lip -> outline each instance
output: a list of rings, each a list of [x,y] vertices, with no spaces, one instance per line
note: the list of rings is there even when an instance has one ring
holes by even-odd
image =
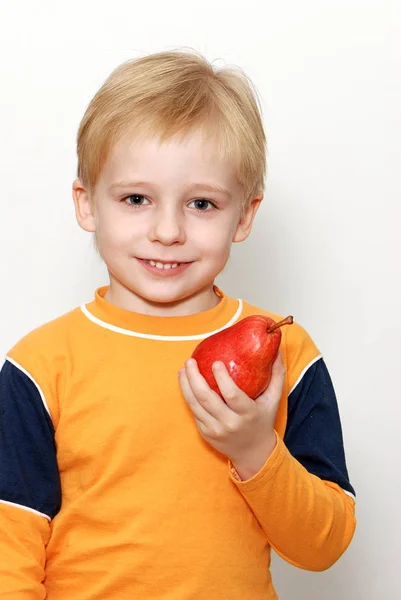
[[[161,269],[152,266],[146,261],[154,259],[142,259],[137,257],[136,260],[149,272],[159,277],[174,277],[179,275],[186,271],[190,266],[193,262],[188,262],[182,263],[176,268],[165,269]],[[160,262],[163,264],[173,264],[176,262],[178,263],[179,261],[163,261],[159,260],[154,262]]]
[[[168,260],[164,260],[152,258],[141,258],[137,257],[139,260],[152,261],[156,263],[158,262],[164,264],[173,264],[178,263],[185,264],[191,261],[180,261],[176,259]]]

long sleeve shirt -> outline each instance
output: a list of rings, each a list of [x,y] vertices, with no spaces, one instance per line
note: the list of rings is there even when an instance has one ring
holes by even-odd
[[[105,301],[106,288],[97,289],[94,300],[32,331],[10,350],[0,373],[0,600],[94,600],[99,598],[170,600],[272,600],[277,598],[269,569],[271,548],[292,564],[308,570],[324,570],[337,561],[351,541],[355,527],[355,493],[348,479],[337,401],[324,360],[308,333],[297,323],[282,330],[281,348],[286,368],[286,379],[275,425],[277,445],[259,472],[246,481],[239,481],[232,463],[203,440],[180,390],[177,374],[200,340],[254,313],[270,316],[277,322],[281,317],[215,290],[221,299],[216,307],[197,314],[179,317],[157,317],[130,312]]]

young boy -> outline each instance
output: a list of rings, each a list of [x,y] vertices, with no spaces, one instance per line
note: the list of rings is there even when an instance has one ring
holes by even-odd
[[[222,363],[215,362],[215,375],[225,401],[208,387],[191,355],[199,341],[253,313],[281,317],[224,294],[214,283],[229,258],[231,243],[246,240],[264,193],[265,137],[255,94],[247,78],[238,70],[216,69],[194,52],[163,52],[123,64],[113,72],[90,103],[78,132],[78,177],[72,186],[78,225],[92,233],[110,274],[109,285],[97,290],[92,301],[30,333],[9,352],[0,374],[0,597],[5,600],[137,599],[158,600],[270,600],[276,598],[269,570],[271,547],[294,566],[317,571],[329,568],[349,546],[355,528],[354,491],[348,480],[337,401],[322,357],[308,334],[296,323],[282,330],[282,344],[268,389],[254,401],[236,386]]]

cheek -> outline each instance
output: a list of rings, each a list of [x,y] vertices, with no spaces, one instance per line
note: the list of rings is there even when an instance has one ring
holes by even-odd
[[[227,215],[227,217],[216,222],[213,227],[209,227],[207,231],[207,235],[208,239],[215,247],[219,247],[223,249],[231,246],[232,240],[237,227],[237,221],[231,214],[229,218]]]
[[[123,246],[133,240],[134,234],[138,235],[138,228],[133,228],[130,223],[130,219],[122,217],[119,215],[99,215],[98,221],[96,225],[96,231],[99,242],[111,247],[118,246]]]
[[[208,231],[202,238],[200,242],[204,255],[207,255],[213,258],[221,257],[224,258],[228,256],[230,251],[231,245],[231,241],[232,237],[230,235],[231,231],[225,231],[224,234],[221,230],[218,232],[212,231]]]

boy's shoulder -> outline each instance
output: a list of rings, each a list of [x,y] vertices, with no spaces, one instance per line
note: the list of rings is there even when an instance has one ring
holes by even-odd
[[[281,346],[280,346],[287,372],[289,388],[289,392],[294,388],[297,382],[304,372],[316,361],[322,357],[321,353],[312,338],[303,326],[294,319],[293,325],[287,325],[281,328],[282,335]],[[245,317],[258,314],[272,318],[275,322],[279,322],[287,316],[274,313],[251,304],[243,299],[243,307],[242,316]]]
[[[314,344],[314,343],[311,337],[304,327],[294,317],[294,321],[292,325],[287,325],[281,328],[284,343],[291,346],[298,345],[303,345]],[[277,322],[283,320],[287,315],[278,314],[249,303],[244,299],[243,302],[242,316],[245,317],[259,314],[270,318]]]
[[[22,337],[7,353],[7,358],[22,365],[46,358],[47,362],[55,359],[60,352],[67,344],[72,332],[80,326],[82,310],[78,307],[35,328]]]
[[[80,308],[76,308],[34,329],[20,339],[8,352],[6,356],[6,363],[13,365],[10,376],[15,377],[13,386],[22,386],[21,393],[23,398],[26,391],[33,384],[41,398],[46,410],[50,415],[54,425],[59,421],[59,407],[58,400],[60,390],[64,388],[66,374],[70,371],[71,350],[72,340],[78,338],[80,329],[82,330],[82,312]]]

